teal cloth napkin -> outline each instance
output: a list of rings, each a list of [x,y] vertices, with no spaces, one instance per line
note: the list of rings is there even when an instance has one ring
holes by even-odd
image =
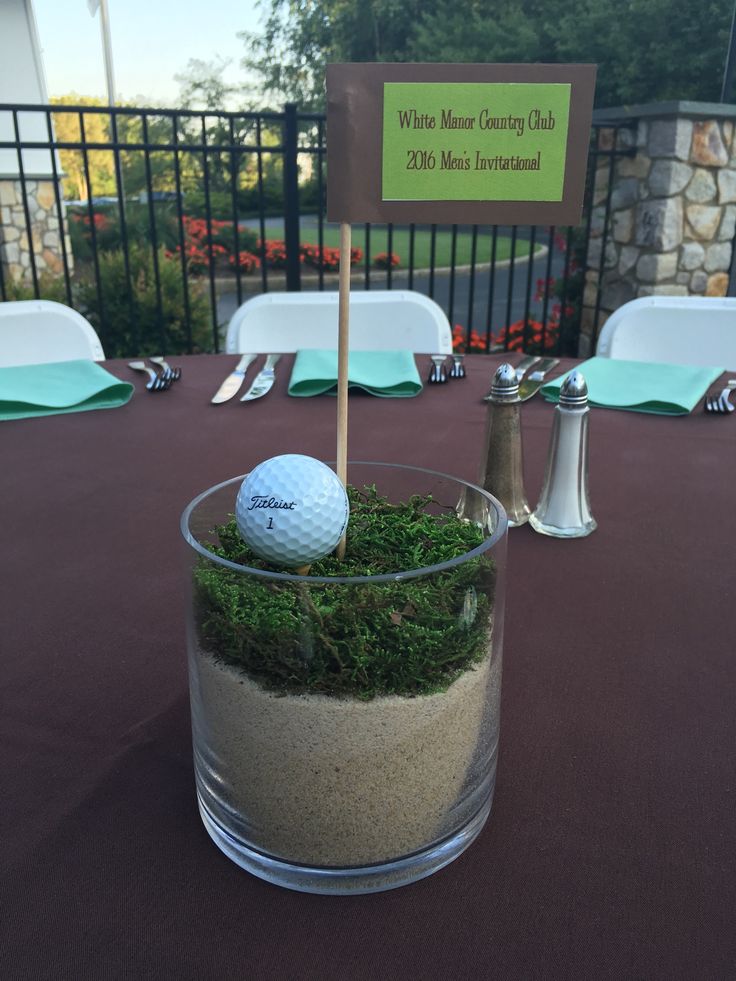
[[[0,420],[18,419],[121,406],[129,401],[134,389],[132,384],[121,381],[92,360],[73,360],[61,362],[4,367],[0,368]]]
[[[391,351],[350,351],[348,359],[348,388],[361,388],[370,394],[381,397],[414,397],[423,389],[412,352],[403,350]],[[297,352],[288,388],[289,395],[303,397],[325,394],[336,394],[337,378],[337,351],[324,349],[302,349]]]
[[[622,360],[599,357],[594,357],[577,366],[585,378],[588,388],[590,404],[594,406],[666,415],[684,415],[691,411],[724,369],[719,367],[703,367]],[[558,402],[560,386],[569,373],[543,386],[540,391],[547,401]]]

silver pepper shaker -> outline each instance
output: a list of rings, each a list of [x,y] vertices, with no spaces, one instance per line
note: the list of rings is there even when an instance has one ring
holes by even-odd
[[[590,509],[588,489],[588,430],[589,414],[587,385],[581,372],[574,370],[561,385],[558,405],[556,406],[543,487],[538,504],[529,520],[532,527],[538,532],[555,537],[572,538],[588,536],[597,526]]]
[[[481,485],[501,502],[507,512],[510,528],[521,525],[529,520],[530,510],[524,490],[519,385],[513,366],[505,362],[495,371],[487,404],[484,463],[481,470],[480,479]]]

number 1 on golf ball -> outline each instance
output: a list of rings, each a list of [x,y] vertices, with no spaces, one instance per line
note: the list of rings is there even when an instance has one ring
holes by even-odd
[[[349,506],[346,491],[336,474],[325,464],[315,458],[298,454],[286,454],[271,458],[257,465],[244,479],[236,499],[236,523],[241,536],[258,556],[275,564],[293,568],[307,565],[330,553],[344,535],[349,515]]]

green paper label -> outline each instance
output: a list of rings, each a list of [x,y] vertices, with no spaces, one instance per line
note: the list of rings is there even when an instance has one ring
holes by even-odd
[[[562,201],[571,90],[570,83],[383,83],[382,201]]]

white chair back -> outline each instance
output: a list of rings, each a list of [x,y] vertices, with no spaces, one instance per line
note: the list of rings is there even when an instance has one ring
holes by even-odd
[[[336,349],[338,334],[338,293],[334,291],[317,292],[266,293],[248,300],[237,309],[227,326],[226,353],[291,353],[304,348]],[[415,353],[448,354],[452,353],[452,335],[448,319],[437,303],[419,292],[406,290],[351,291],[349,323],[350,349],[355,350],[409,350]]]
[[[601,330],[596,347],[596,355],[617,359],[706,366],[719,366],[730,371],[736,370],[736,297],[719,298],[705,297],[654,296],[636,299],[624,304],[610,316]]]
[[[68,306],[53,301],[39,300],[0,302],[0,366],[10,366],[86,359],[100,361],[105,357],[101,343],[94,329],[83,316]]]

